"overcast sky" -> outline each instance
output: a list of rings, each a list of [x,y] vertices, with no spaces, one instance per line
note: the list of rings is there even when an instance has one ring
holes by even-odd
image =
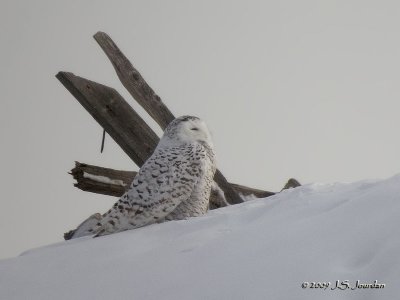
[[[370,178],[388,177],[400,172],[399,106],[400,98],[400,6],[397,1],[118,1],[2,1],[0,11],[1,53],[0,83],[2,108],[0,112],[1,169],[0,224],[0,258],[15,256],[30,248],[61,241],[64,233],[95,212],[105,212],[117,198],[83,192],[74,188],[72,177],[66,173],[74,166],[74,160],[109,167],[130,170],[138,169],[110,138],[106,139],[105,153],[99,154],[102,129],[54,76],[59,71],[64,70],[116,88],[145,119],[150,120],[120,84],[110,63],[91,36],[99,30],[107,31],[176,116],[190,114],[202,117],[213,132],[219,167],[230,181],[277,192],[291,176],[303,183],[322,182],[347,182]],[[152,121],[154,129],[162,133]]]

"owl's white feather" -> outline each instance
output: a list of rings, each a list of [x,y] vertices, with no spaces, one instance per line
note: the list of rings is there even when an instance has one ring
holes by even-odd
[[[208,209],[209,199],[213,178],[216,168],[213,146],[208,128],[198,117],[184,116],[174,120],[169,124],[153,154],[142,166],[133,181],[128,191],[116,202],[112,208],[99,219],[91,217],[85,221],[71,234],[71,238],[75,238],[88,235],[100,236],[131,229],[166,220],[175,220],[202,215],[206,213]]]

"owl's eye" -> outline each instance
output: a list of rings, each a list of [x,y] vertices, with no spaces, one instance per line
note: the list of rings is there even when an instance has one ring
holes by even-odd
[[[200,130],[199,129],[195,127],[193,128],[191,128],[191,130],[196,131]]]

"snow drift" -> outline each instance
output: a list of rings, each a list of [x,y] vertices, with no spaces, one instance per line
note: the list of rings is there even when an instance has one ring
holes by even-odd
[[[184,221],[175,221],[146,227],[99,238],[82,238],[29,251],[16,258],[0,261],[0,299],[239,299],[398,299],[400,292],[400,238],[399,234],[400,216],[400,175],[381,181],[365,181],[349,184],[312,184],[284,191],[272,197],[250,201],[242,204],[212,211],[205,216]],[[310,288],[313,282],[323,284],[325,288]],[[340,288],[335,288],[338,280]],[[351,288],[346,289],[346,281]]]

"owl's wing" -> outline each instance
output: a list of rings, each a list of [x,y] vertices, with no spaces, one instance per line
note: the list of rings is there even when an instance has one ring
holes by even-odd
[[[162,219],[170,213],[182,202],[189,199],[202,172],[202,166],[200,161],[191,161],[186,158],[190,155],[180,155],[180,153],[166,153],[157,151],[144,164],[134,179],[128,191],[114,204],[113,208],[103,215],[100,228],[96,231],[98,236],[110,234],[116,232],[140,227],[149,224],[154,223]]]

